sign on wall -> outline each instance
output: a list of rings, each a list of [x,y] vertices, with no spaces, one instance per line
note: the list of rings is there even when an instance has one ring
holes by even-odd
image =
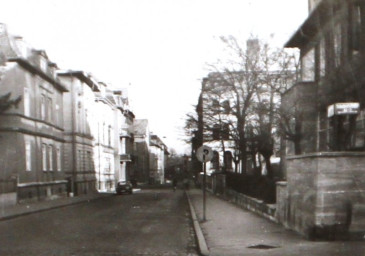
[[[345,103],[336,103],[329,106],[328,105],[327,112],[327,116],[330,117],[334,116],[335,115],[352,115],[357,114],[359,113],[360,105],[359,103],[355,102],[347,102]]]

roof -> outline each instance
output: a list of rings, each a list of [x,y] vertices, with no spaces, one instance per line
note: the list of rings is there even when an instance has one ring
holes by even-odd
[[[84,71],[78,70],[61,70],[63,71],[59,71],[56,73],[60,76],[72,76],[76,77],[85,83],[94,91],[100,91],[98,83],[92,79],[90,75],[86,74]]]
[[[328,12],[329,6],[334,4],[335,1],[322,0],[312,11],[302,25],[298,29],[285,45],[285,47],[290,48],[299,47],[299,48],[305,45],[316,35],[323,25],[323,20]]]
[[[6,61],[17,63],[18,65],[32,73],[37,75],[51,84],[55,86],[55,88],[63,92],[68,92],[67,88],[62,84],[60,82],[54,74],[54,70],[58,66],[54,63],[49,61],[47,54],[44,50],[37,50],[27,45],[24,49],[31,51],[24,55],[21,49],[23,48],[17,43],[24,42],[21,37],[9,35],[6,29],[0,36],[0,55],[6,58]],[[43,56],[46,60],[48,66],[52,67],[52,69],[42,70],[39,66],[39,56]],[[1,22],[0,24],[4,26]]]
[[[135,118],[133,127],[134,129],[134,134],[137,135],[143,135],[147,133],[148,131],[148,120],[146,119],[136,119]]]
[[[68,91],[66,87],[57,80],[47,74],[41,70],[37,67],[32,65],[29,61],[23,58],[17,57],[15,58],[9,58],[8,61],[11,62],[16,62],[25,69],[29,70],[31,72],[38,75],[44,79],[45,80],[52,84],[59,90],[63,92],[67,92]]]

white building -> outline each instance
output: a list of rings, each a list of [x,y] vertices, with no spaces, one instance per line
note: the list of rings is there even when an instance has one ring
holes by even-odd
[[[100,92],[95,92],[95,103],[93,107],[92,115],[90,117],[91,128],[94,139],[94,161],[96,174],[97,186],[98,191],[103,192],[115,192],[115,173],[119,171],[118,158],[119,150],[116,136],[117,130],[117,122],[118,110],[108,96],[108,89],[106,84],[99,82]]]
[[[164,184],[165,182],[165,172],[167,157],[168,152],[166,146],[162,141],[157,135],[151,135],[150,138],[150,177],[153,181],[155,183]]]

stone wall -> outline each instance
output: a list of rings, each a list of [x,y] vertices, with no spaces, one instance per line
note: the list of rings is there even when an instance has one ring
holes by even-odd
[[[275,216],[276,214],[276,208],[275,204],[265,204],[264,201],[251,197],[235,191],[231,189],[226,189],[225,198],[231,202],[241,207],[257,214],[270,220],[274,222],[278,222]]]
[[[309,238],[319,238],[332,239],[346,237],[352,229],[361,232],[365,230],[357,220],[365,213],[361,210],[365,204],[365,154],[356,152],[327,152],[325,153],[316,153],[305,155],[287,157],[287,194],[279,188],[280,197],[278,206],[280,222],[286,224],[291,228],[303,234]],[[284,199],[287,196],[286,204]]]

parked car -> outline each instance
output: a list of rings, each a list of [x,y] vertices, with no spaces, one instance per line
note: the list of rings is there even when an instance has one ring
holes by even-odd
[[[119,195],[125,193],[132,194],[133,192],[133,187],[130,181],[121,181],[117,183],[116,192]]]

